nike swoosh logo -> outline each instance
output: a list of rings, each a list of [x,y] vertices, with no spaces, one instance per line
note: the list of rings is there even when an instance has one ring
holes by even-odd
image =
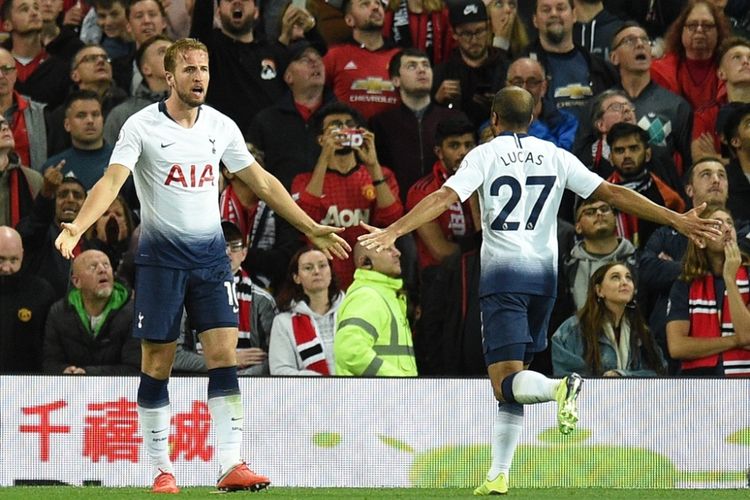
[[[169,429],[167,428],[159,430],[152,430],[151,433],[160,433],[165,431]]]
[[[242,417],[238,418],[231,418],[231,421],[237,421],[242,420]]]
[[[173,142],[171,143],[166,143],[168,144],[162,143],[161,142],[161,147],[164,148],[166,148],[176,143]]]

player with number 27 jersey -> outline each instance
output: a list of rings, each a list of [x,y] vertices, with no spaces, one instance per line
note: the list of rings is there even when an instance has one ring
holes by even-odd
[[[164,101],[150,105],[129,118],[123,126],[109,162],[123,165],[132,171],[141,206],[142,224],[136,263],[182,269],[210,266],[226,259],[225,244],[220,224],[220,215],[218,206],[219,166],[220,161],[233,173],[254,163],[237,125],[227,117],[206,105],[201,106],[194,127],[186,129],[168,117]]]
[[[549,142],[522,134],[505,132],[489,142],[474,149],[467,154],[456,174],[447,180],[445,185],[455,191],[463,203],[478,188],[482,216],[483,238],[481,261],[480,296],[505,292],[552,296],[556,294],[557,266],[557,215],[564,189],[568,188],[583,198],[588,198],[604,179],[585,168],[573,155]]]

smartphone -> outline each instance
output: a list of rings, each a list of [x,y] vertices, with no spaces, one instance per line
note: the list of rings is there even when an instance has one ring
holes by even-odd
[[[292,5],[298,8],[305,9],[306,7],[306,0],[292,0],[291,5]]]

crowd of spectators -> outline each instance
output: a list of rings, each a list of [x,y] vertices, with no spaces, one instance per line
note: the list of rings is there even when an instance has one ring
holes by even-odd
[[[0,269],[0,373],[137,374],[139,350],[132,338],[132,253],[137,244],[140,205],[132,181],[82,240],[69,263],[52,246],[62,222],[73,221],[91,188],[103,174],[122,125],[132,114],[164,98],[168,89],[162,55],[173,39],[190,35],[209,46],[211,79],[206,102],[236,121],[255,157],[280,181],[315,221],[338,227],[355,252],[346,260],[329,260],[223,167],[206,174],[200,164],[185,182],[219,182],[219,208],[236,288],[227,291],[239,310],[238,373],[246,375],[465,375],[483,373],[478,299],[479,198],[474,197],[398,241],[396,247],[377,255],[354,244],[368,226],[385,227],[446,181],[473,147],[493,137],[488,118],[494,93],[509,84],[527,89],[536,102],[529,132],[573,153],[591,170],[679,213],[708,202],[706,213],[725,220],[725,238],[700,246],[672,230],[620,214],[604,201],[565,196],[559,212],[559,295],[549,333],[551,351],[534,362],[536,370],[555,375],[576,371],[593,376],[744,375],[747,347],[738,340],[750,326],[747,264],[750,243],[750,40],[750,17],[743,0],[652,1],[648,8],[617,0],[344,0],[340,3],[243,0],[113,0],[70,1],[3,0],[0,13]],[[204,373],[200,341],[185,316],[174,370],[185,373]]]

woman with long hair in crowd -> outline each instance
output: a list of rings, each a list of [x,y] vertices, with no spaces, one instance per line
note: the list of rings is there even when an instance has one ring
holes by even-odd
[[[710,0],[689,0],[679,15],[670,26],[665,36],[665,57],[653,61],[651,68],[651,75],[654,82],[672,92],[685,98],[694,110],[693,140],[706,133],[708,138],[714,131],[719,107],[726,99],[726,89],[716,73],[719,65],[718,48],[731,34],[731,28],[725,15]]]
[[[700,246],[693,241],[689,242],[682,263],[682,275],[673,285],[670,295],[666,329],[668,346],[672,358],[681,360],[681,374],[700,376],[712,375],[725,376],[750,376],[750,310],[750,294],[748,258],[740,253],[732,216],[726,208],[720,205],[709,205],[699,217],[721,220],[724,237],[716,240],[707,240]]]
[[[521,55],[528,45],[530,41],[527,29],[523,21],[518,14],[518,0],[483,0],[486,6],[492,32],[492,45],[509,53],[511,58],[515,59]]]
[[[609,262],[595,271],[590,280],[585,304],[578,314],[565,321],[552,336],[552,361],[555,376],[561,376],[576,372],[582,375],[611,377],[624,376],[654,376],[664,374],[666,364],[661,351],[654,340],[638,308],[634,303],[635,287],[630,269],[622,262]]]
[[[334,375],[335,368],[333,347],[336,321],[336,313],[344,295],[339,289],[336,277],[332,272],[329,261],[321,251],[309,246],[301,249],[292,256],[285,280],[281,286],[276,298],[279,313],[274,320],[271,332],[269,355],[270,371],[272,375],[320,376]]]

